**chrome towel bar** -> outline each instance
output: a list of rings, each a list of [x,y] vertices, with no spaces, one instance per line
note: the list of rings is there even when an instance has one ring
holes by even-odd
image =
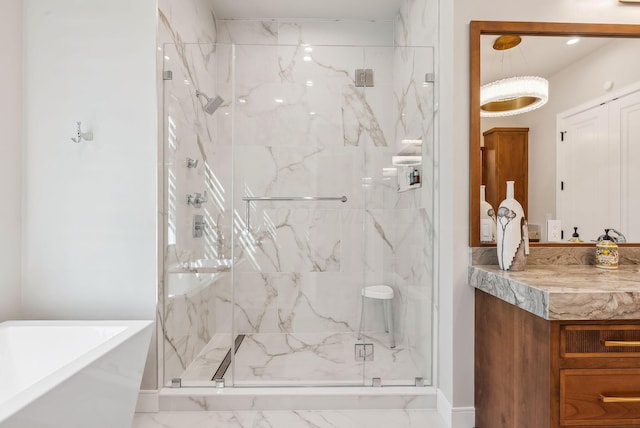
[[[247,202],[256,201],[336,201],[347,202],[347,196],[333,197],[320,197],[304,196],[302,197],[244,197],[241,199]]]

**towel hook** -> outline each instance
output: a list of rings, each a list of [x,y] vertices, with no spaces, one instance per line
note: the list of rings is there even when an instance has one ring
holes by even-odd
[[[76,138],[71,138],[72,142],[79,143],[83,141],[92,141],[93,139],[93,135],[92,131],[82,132],[81,127],[81,122],[76,122],[77,124],[77,129]]]

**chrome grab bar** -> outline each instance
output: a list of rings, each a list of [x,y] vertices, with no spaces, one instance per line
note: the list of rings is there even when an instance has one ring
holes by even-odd
[[[265,202],[272,201],[293,201],[297,202],[302,201],[334,201],[347,202],[347,197],[343,195],[339,197],[314,197],[310,196],[296,197],[254,197],[252,196],[242,197],[242,200],[246,202],[245,220],[246,226],[246,231],[249,232],[250,230],[250,203],[252,202],[261,201]]]

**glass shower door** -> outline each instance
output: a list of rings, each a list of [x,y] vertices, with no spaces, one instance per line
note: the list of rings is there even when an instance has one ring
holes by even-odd
[[[235,45],[233,82],[235,106],[233,128],[234,235],[233,301],[233,337],[237,346],[231,367],[234,386],[427,385],[431,383],[433,272],[434,105],[433,48],[422,47],[269,46]],[[394,293],[390,300],[374,292],[363,298],[363,287],[382,286]],[[385,301],[391,306],[385,313]]]
[[[179,46],[166,44],[163,53],[163,88],[162,197],[163,241],[164,253],[162,281],[159,288],[160,319],[163,333],[161,340],[163,351],[160,356],[165,387],[179,380],[182,386],[214,385],[212,381],[231,345],[229,314],[224,314],[229,305],[220,299],[231,290],[231,221],[231,141],[222,137],[224,129],[230,128],[230,99],[219,82],[217,60],[225,57],[230,58],[230,47],[211,44],[187,44]],[[221,94],[224,101],[216,108],[216,97]]]
[[[434,208],[434,69],[433,47],[398,46],[394,47],[368,47],[364,48],[366,67],[375,70],[375,86],[365,88],[364,96],[381,130],[381,134],[365,133],[366,159],[365,247],[366,255],[364,285],[374,290],[364,301],[365,315],[364,342],[373,345],[373,357],[365,362],[364,377],[365,385],[397,386],[428,385],[432,383],[432,349],[434,270]],[[385,311],[385,305],[391,305],[390,311]]]
[[[383,47],[202,44],[164,47],[163,177],[164,269],[160,292],[164,385],[180,378],[181,386],[215,386],[223,378],[226,386],[353,386],[430,384],[432,378],[433,254],[434,124],[433,49],[428,47]],[[384,299],[362,296],[363,287],[385,285],[394,292],[385,324]]]
[[[353,71],[363,65],[363,48],[327,46],[275,46],[239,45],[235,47],[234,139],[234,257],[240,261],[233,267],[233,336],[240,342],[232,365],[234,386],[363,385],[363,361],[355,359],[355,345],[361,342],[357,339],[364,266],[364,191],[362,185],[365,160],[364,147],[357,144],[358,128],[345,126],[367,108],[353,82]]]

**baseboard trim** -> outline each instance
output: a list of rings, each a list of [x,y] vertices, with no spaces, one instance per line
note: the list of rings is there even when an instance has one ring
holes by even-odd
[[[442,419],[443,419],[449,428],[473,428],[475,425],[475,407],[458,407],[454,408],[439,388],[437,394],[437,410]]]
[[[159,411],[159,395],[157,390],[141,390],[138,395],[138,397],[135,412],[138,413],[155,413]]]
[[[475,407],[459,407],[457,408],[453,408],[452,413],[452,428],[475,428]]]

